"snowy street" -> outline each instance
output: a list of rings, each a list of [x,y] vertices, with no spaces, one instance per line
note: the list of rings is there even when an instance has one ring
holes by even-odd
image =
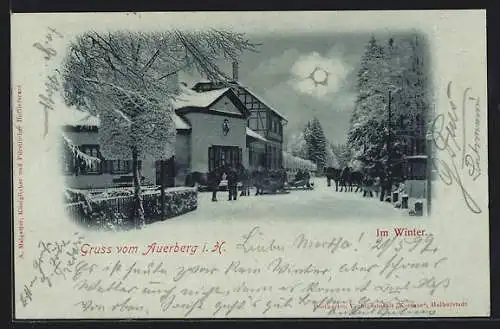
[[[362,193],[346,192],[335,192],[335,186],[327,187],[326,178],[314,178],[315,190],[293,190],[286,194],[282,194],[254,196],[255,190],[252,190],[251,196],[238,197],[238,201],[228,201],[228,192],[217,192],[218,202],[211,202],[211,193],[207,192],[198,193],[198,210],[170,219],[183,221],[192,219],[213,220],[225,219],[229,220],[269,218],[289,219],[324,218],[340,219],[348,217],[365,218],[391,218],[402,217],[402,212],[388,203],[382,203],[376,198],[363,198]]]

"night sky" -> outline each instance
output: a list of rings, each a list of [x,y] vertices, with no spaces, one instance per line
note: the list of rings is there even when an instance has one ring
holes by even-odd
[[[248,36],[251,41],[260,44],[258,53],[248,52],[243,54],[239,63],[239,81],[253,90],[265,101],[287,117],[289,122],[284,131],[285,138],[295,134],[301,130],[308,120],[315,116],[319,119],[330,142],[336,143],[344,143],[356,94],[354,89],[356,73],[364,48],[370,37],[368,34],[332,34],[327,35],[311,34],[292,35],[270,34],[263,36]],[[191,86],[202,76],[182,74],[179,79]],[[230,74],[231,63],[221,63],[221,67]]]

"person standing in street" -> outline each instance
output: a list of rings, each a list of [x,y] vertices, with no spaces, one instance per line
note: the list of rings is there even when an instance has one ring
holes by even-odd
[[[250,174],[248,170],[241,164],[240,163],[239,170],[239,177],[242,183],[242,190],[240,196],[250,196]]]
[[[217,192],[219,188],[219,183],[220,185],[222,175],[221,171],[219,167],[216,167],[208,173],[208,182],[210,189],[212,192],[212,202],[216,202],[217,200]]]
[[[237,191],[238,175],[237,170],[233,167],[235,166],[231,166],[227,174],[228,187],[229,195],[229,201],[236,200],[237,200]]]
[[[381,186],[380,201],[385,201],[385,200],[388,196],[391,197],[392,187],[390,172],[386,172],[381,182]]]
[[[264,194],[263,193],[263,186],[264,174],[263,169],[260,165],[257,170],[257,171],[254,172],[254,178],[255,182],[256,190],[255,196]]]

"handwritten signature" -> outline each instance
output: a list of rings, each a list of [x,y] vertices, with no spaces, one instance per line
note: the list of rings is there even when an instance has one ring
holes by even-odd
[[[476,214],[480,214],[482,211],[478,204],[467,189],[462,179],[462,172],[465,171],[467,175],[475,181],[481,176],[480,157],[480,98],[471,96],[471,88],[466,88],[462,94],[462,100],[460,110],[451,96],[452,82],[449,82],[447,88],[447,97],[450,108],[446,114],[440,114],[436,116],[431,125],[431,135],[434,145],[438,150],[446,152],[450,158],[446,161],[441,158],[433,158],[432,164],[443,182],[447,185],[451,185],[455,182],[460,189],[469,210]],[[475,113],[473,142],[469,144],[468,140],[466,115],[472,103]]]
[[[51,289],[54,284],[53,280],[57,278],[67,279],[67,275],[73,272],[73,268],[76,263],[79,251],[78,247],[84,239],[79,236],[75,236],[76,240],[64,240],[47,242],[41,240],[38,245],[40,252],[33,262],[33,267],[37,274],[27,283],[23,287],[20,293],[20,299],[21,303],[25,308],[33,299],[33,289],[40,285],[45,285]]]
[[[49,60],[53,58],[53,57],[57,55],[57,51],[52,47],[52,43],[55,37],[63,38],[63,36],[60,32],[55,29],[51,27],[48,27],[48,31],[45,36],[43,42],[37,42],[33,44],[33,48],[34,47],[40,51],[41,51],[44,56],[44,60]]]
[[[44,113],[44,132],[43,137],[45,138],[48,133],[48,121],[49,111],[54,109],[55,104],[53,98],[54,93],[60,89],[59,82],[55,74],[47,77],[47,80],[45,84],[45,93],[38,95],[38,101],[42,106]],[[46,62],[51,60],[59,54],[57,53],[53,46],[54,40],[56,38],[62,39],[64,36],[58,31],[52,27],[48,27],[43,41],[34,43],[33,47],[40,51],[44,58]]]

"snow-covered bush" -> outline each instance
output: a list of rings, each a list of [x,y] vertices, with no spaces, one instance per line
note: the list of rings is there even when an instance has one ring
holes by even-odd
[[[133,228],[134,227],[133,218],[134,197],[132,192],[130,195],[122,195],[110,197],[103,197],[104,194],[96,195],[83,201],[79,200],[66,205],[69,215],[78,222],[91,229],[102,230],[110,230],[114,231]],[[145,213],[145,218],[147,224],[181,215],[197,208],[197,191],[193,188],[173,188],[165,190],[165,211],[162,217],[161,196],[160,190],[150,190],[143,194],[143,202]]]

